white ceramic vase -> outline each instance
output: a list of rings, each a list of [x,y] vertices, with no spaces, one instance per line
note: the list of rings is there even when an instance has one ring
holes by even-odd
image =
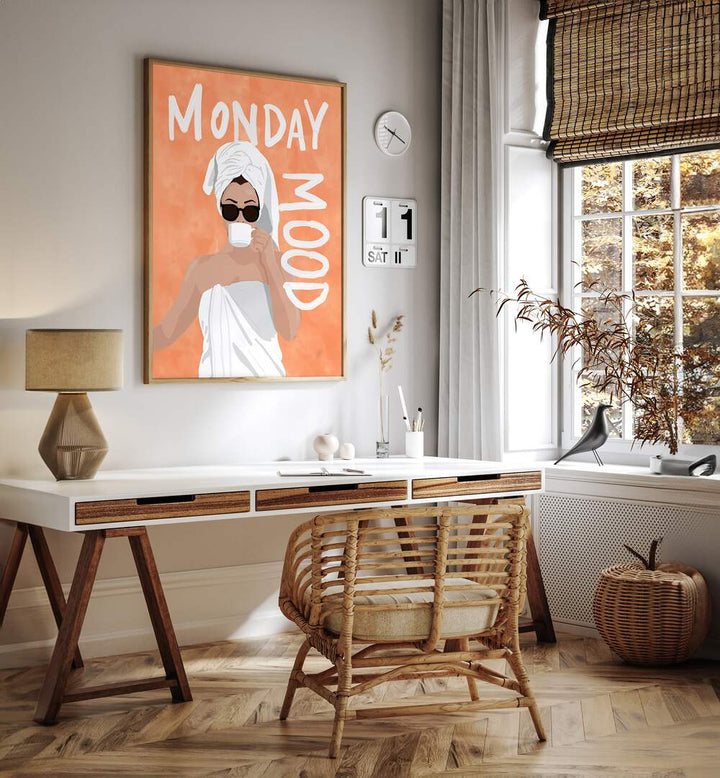
[[[341,444],[339,451],[339,455],[341,459],[346,460],[350,460],[354,459],[355,455],[355,446],[351,443],[346,442]]]
[[[338,450],[339,444],[338,438],[330,432],[325,434],[319,435],[314,439],[313,448],[317,454],[320,461],[331,461],[335,452]]]

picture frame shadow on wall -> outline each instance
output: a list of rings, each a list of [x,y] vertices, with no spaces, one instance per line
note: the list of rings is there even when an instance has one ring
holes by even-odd
[[[145,62],[145,163],[144,382],[213,381],[254,381],[277,382],[344,379],[345,375],[344,299],[346,114],[346,83],[147,58]]]

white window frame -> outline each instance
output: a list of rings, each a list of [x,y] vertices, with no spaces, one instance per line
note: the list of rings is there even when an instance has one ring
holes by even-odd
[[[580,241],[578,237],[580,224],[585,220],[603,218],[622,218],[622,242],[623,282],[632,277],[632,217],[642,215],[672,215],[674,219],[674,287],[672,292],[636,292],[638,296],[669,297],[675,300],[674,312],[676,345],[682,345],[682,306],[678,303],[685,297],[720,297],[720,290],[683,290],[683,264],[681,234],[681,214],[720,212],[720,205],[688,206],[680,208],[679,155],[672,155],[671,200],[669,208],[650,210],[633,210],[627,206],[632,204],[632,161],[623,161],[623,208],[621,212],[609,214],[581,214],[580,201],[581,167],[562,169],[560,270],[561,278],[561,297],[563,304],[575,309],[578,299],[574,289],[579,269],[572,261],[579,261]],[[560,366],[561,382],[560,402],[561,436],[562,449],[567,450],[579,439],[581,411],[579,392],[572,365],[578,353],[565,358]],[[668,454],[665,446],[633,443],[631,413],[623,412],[623,438],[610,438],[602,449],[603,454],[608,454],[615,460],[632,464],[658,454]],[[720,441],[717,445],[681,444],[679,453],[698,458],[710,453],[720,454]]]

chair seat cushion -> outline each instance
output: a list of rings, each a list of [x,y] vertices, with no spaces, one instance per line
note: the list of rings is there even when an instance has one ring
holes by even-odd
[[[389,588],[389,584],[363,584],[361,578],[356,581],[353,638],[371,642],[424,640],[429,637],[432,621],[432,607],[397,610],[392,607],[397,604],[410,603],[432,604],[434,579],[402,580],[392,584],[393,594],[363,595],[362,589]],[[498,604],[484,604],[488,600],[495,600],[498,595],[495,591],[470,580],[461,578],[447,578],[445,582],[445,603],[464,603],[464,605],[443,606],[440,634],[444,638],[463,637],[479,634],[491,628],[496,621],[499,608]],[[335,634],[340,634],[343,612],[335,611],[327,616],[324,625],[326,630]],[[387,605],[387,609],[364,610],[358,607],[364,605]],[[407,588],[422,587],[429,587],[424,592],[403,592]],[[460,590],[447,589],[454,586],[470,587]]]

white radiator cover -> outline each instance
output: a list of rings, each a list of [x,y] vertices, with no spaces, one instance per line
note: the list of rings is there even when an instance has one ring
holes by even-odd
[[[697,568],[707,580],[715,605],[715,617],[709,640],[701,653],[720,659],[720,504],[715,508],[579,496],[575,494],[542,494],[534,500],[534,524],[543,576],[552,615],[560,628],[564,625],[593,628],[592,597],[601,570],[613,564],[634,559],[622,546],[628,544],[647,557],[651,539],[664,537],[659,550],[659,561],[679,561]]]

